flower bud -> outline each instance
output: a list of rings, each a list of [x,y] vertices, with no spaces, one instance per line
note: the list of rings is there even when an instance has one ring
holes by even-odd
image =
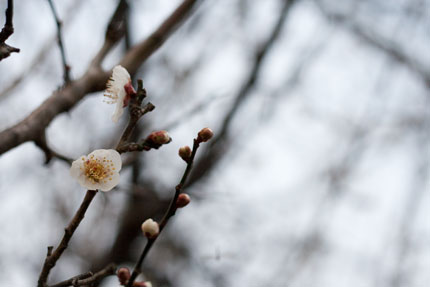
[[[126,92],[127,96],[132,97],[136,95],[136,92],[133,86],[132,85],[131,81],[130,81],[124,85],[124,89]]]
[[[125,285],[129,279],[130,277],[130,272],[128,268],[124,267],[121,267],[117,272],[117,276],[121,285]]]
[[[209,128],[204,128],[198,133],[198,138],[196,139],[200,142],[206,142],[212,138],[213,136],[213,131]]]
[[[152,285],[150,281],[145,281],[147,282],[133,282],[133,287],[152,287]]]
[[[190,159],[192,152],[191,148],[188,146],[184,146],[180,148],[178,153],[181,158],[185,161],[187,162]]]
[[[153,220],[151,219],[147,219],[142,225],[141,227],[142,231],[147,238],[154,238],[158,236],[159,232],[159,224]]]
[[[180,193],[178,197],[176,203],[176,207],[179,208],[180,208],[184,207],[190,203],[190,199],[189,195],[185,193]]]
[[[148,136],[146,140],[156,144],[161,145],[168,143],[172,140],[171,139],[167,132],[168,131],[161,130],[163,131],[157,131],[153,132]]]

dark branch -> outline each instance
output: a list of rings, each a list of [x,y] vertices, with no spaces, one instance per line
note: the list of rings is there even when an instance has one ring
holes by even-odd
[[[13,34],[14,30],[13,25],[13,0],[8,0],[8,6],[5,12],[6,18],[5,24],[3,28],[0,33],[0,43],[4,43],[9,37],[9,36]]]
[[[5,24],[3,28],[0,33],[0,61],[3,59],[8,57],[11,53],[20,51],[20,49],[8,45],[4,42],[13,34],[14,30],[13,25],[13,0],[8,0],[8,6],[5,12],[6,18]]]

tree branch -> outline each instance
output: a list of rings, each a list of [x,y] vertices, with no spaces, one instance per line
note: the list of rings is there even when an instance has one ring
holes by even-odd
[[[116,266],[112,263],[107,266],[98,272],[94,274],[90,272],[73,277],[69,279],[50,286],[48,287],[57,287],[78,286],[84,286],[93,284],[108,276],[113,275],[115,274],[116,270]]]
[[[56,263],[68,246],[68,244],[74,233],[77,228],[83,219],[87,210],[89,206],[96,194],[98,190],[88,190],[79,208],[72,219],[68,226],[65,228],[65,232],[61,241],[57,248],[52,252],[53,247],[48,247],[48,253],[41,271],[38,281],[38,287],[45,287],[50,271],[55,265]]]
[[[127,248],[140,233],[133,231],[133,226],[137,225],[147,218],[162,215],[163,211],[157,208],[160,206],[167,206],[165,200],[158,198],[154,182],[146,180],[140,184],[142,190],[134,195],[124,209],[123,219],[119,229],[120,231],[114,241],[112,251],[96,261],[95,266],[99,268],[106,261],[122,262],[131,260],[127,255],[131,251]],[[259,74],[266,58],[281,33],[280,29],[285,22],[288,12],[293,6],[294,1],[290,1],[282,0],[284,6],[279,13],[278,19],[269,36],[255,53],[254,60],[242,86],[235,96],[235,98],[242,98],[238,102],[237,107],[228,111],[224,118],[230,113],[235,113],[249,96],[255,85]],[[222,158],[228,148],[230,126],[232,121],[230,120],[223,120],[226,132],[224,137],[220,139],[219,134],[214,136],[210,143],[210,150],[206,153],[202,153],[200,159],[194,162],[194,167],[185,185],[189,186],[202,180]],[[140,148],[145,145],[140,141]],[[135,216],[138,212],[140,216]],[[141,213],[144,209],[144,214]],[[216,143],[211,142],[216,141]]]
[[[58,114],[68,111],[87,94],[103,90],[107,81],[111,74],[111,71],[103,71],[100,66],[101,61],[113,45],[106,40],[105,43],[84,75],[80,78],[69,83],[65,88],[55,92],[27,117],[15,125],[1,132],[0,133],[0,154],[1,154],[23,143],[36,139],[38,134],[42,133],[45,129]],[[144,61],[158,49],[175,29],[188,15],[198,0],[185,0],[147,39],[130,49],[126,54],[120,63],[133,75]]]

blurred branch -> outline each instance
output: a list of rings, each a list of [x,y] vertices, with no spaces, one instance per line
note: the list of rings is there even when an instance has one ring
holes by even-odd
[[[27,117],[15,125],[1,132],[0,133],[0,154],[1,154],[25,142],[35,140],[45,129],[58,114],[68,111],[87,94],[103,90],[106,82],[111,74],[111,71],[103,71],[100,65],[107,53],[113,47],[114,41],[118,41],[121,37],[115,38],[111,37],[112,33],[107,33],[107,37],[105,43],[92,62],[85,74],[80,78],[69,83],[65,88],[55,92]],[[198,0],[184,0],[182,4],[145,40],[131,48],[124,57],[121,63],[132,75],[136,72],[140,65],[161,46],[175,29],[188,15]]]
[[[430,70],[419,62],[406,53],[399,47],[388,39],[384,39],[383,35],[378,35],[373,31],[368,31],[361,25],[345,15],[331,11],[318,0],[316,0],[316,3],[323,15],[329,20],[342,25],[369,45],[383,52],[392,59],[406,66],[411,71],[415,73],[418,77],[422,79],[427,87],[430,87]]]
[[[18,52],[21,50],[19,49],[8,45],[4,42],[13,34],[14,30],[13,25],[13,0],[8,0],[8,6],[5,12],[6,18],[5,24],[3,28],[0,33],[0,61],[3,59],[8,57],[13,52]]]
[[[54,19],[56,23],[57,31],[57,40],[61,54],[61,57],[63,66],[64,76],[64,81],[66,85],[70,80],[70,67],[67,63],[66,59],[65,50],[63,42],[62,31],[62,23],[59,18],[56,10],[52,1],[53,0],[47,0],[51,9]]]
[[[47,285],[47,281],[50,271],[55,265],[56,263],[68,246],[68,244],[72,237],[75,231],[83,219],[87,210],[89,206],[96,194],[98,190],[88,190],[79,208],[72,219],[68,226],[65,228],[65,232],[61,241],[57,248],[52,252],[53,248],[52,246],[48,247],[48,252],[38,280],[38,287],[44,287]]]
[[[408,254],[411,250],[412,246],[413,224],[416,220],[419,212],[419,205],[423,202],[423,198],[426,194],[426,184],[428,183],[430,167],[430,153],[428,148],[423,151],[422,148],[424,147],[429,147],[430,141],[429,124],[430,126],[430,114],[427,112],[427,127],[424,127],[421,131],[422,137],[423,138],[417,141],[416,154],[416,165],[412,174],[413,178],[411,190],[408,192],[401,220],[400,221],[398,233],[398,246],[394,262],[394,266],[390,280],[390,286],[397,287],[406,286],[410,284],[407,280],[408,272],[405,270]]]
[[[45,132],[44,132],[34,141],[37,146],[44,152],[45,156],[45,164],[48,164],[51,160],[52,158],[56,158],[67,163],[69,165],[71,165],[73,160],[59,153],[54,151],[48,146]]]
[[[231,122],[238,110],[245,100],[249,97],[250,93],[256,84],[259,73],[263,64],[264,60],[271,50],[279,36],[284,23],[286,21],[288,13],[295,2],[295,0],[283,0],[283,6],[275,25],[268,38],[255,53],[253,60],[252,66],[244,84],[235,97],[235,99],[229,110],[223,120],[220,130],[211,142],[209,152],[204,155],[196,164],[197,167],[194,170],[190,178],[189,183],[190,185],[199,180],[206,175],[221,158],[223,153],[228,149],[229,136],[228,133],[231,127]]]
[[[123,217],[119,230],[112,247],[107,254],[96,260],[94,264],[97,267],[107,260],[115,262],[121,262],[130,260],[128,251],[134,239],[141,234],[135,227],[142,223],[142,219],[162,215],[163,210],[159,208],[167,205],[166,200],[158,197],[155,188],[156,184],[148,179],[141,183],[142,188],[133,196],[124,208]],[[241,89],[236,96],[236,99],[240,97],[241,100],[236,100],[236,105],[226,116],[237,111],[239,107],[250,93],[255,83],[263,62],[279,35],[282,25],[285,21],[288,12],[292,5],[296,1],[289,1],[281,0],[284,4],[277,21],[269,37],[256,52],[254,58],[253,67]],[[194,163],[195,167],[189,177],[187,185],[191,185],[197,182],[210,172],[217,162],[228,148],[227,139],[221,139],[219,135],[210,140],[216,143],[210,143],[211,148],[207,154],[202,154],[201,158]],[[227,137],[227,132],[232,120],[224,120],[225,137]],[[135,216],[138,212],[141,216]]]

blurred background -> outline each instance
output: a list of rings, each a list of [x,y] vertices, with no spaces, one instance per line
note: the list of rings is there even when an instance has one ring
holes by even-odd
[[[160,149],[125,156],[120,185],[111,192],[98,194],[65,253],[51,274],[50,282],[54,283],[90,270],[96,271],[112,262],[133,268],[146,240],[141,234],[140,225],[147,217],[160,219],[186,166],[176,153],[179,147],[190,144],[200,128],[208,126],[215,132],[215,139],[200,150],[186,191],[193,201],[172,219],[145,261],[143,279],[152,281],[154,287],[169,286],[307,287],[326,286],[424,287],[430,285],[430,2],[426,0],[295,0],[207,0],[202,2],[191,16],[140,69],[134,80],[141,79],[156,110],[143,117],[135,134],[137,140],[154,130],[167,129],[174,141]],[[54,158],[46,166],[43,151],[29,142],[0,155],[0,286],[35,286],[48,246],[58,244],[65,227],[81,202],[86,191],[69,176],[69,164]],[[47,1],[15,0],[14,32],[7,43],[22,50],[0,62],[0,129],[4,130],[26,116],[62,85],[63,75],[60,53],[56,41],[56,26]],[[89,94],[69,112],[58,115],[47,129],[47,140],[53,150],[74,159],[95,149],[114,147],[126,124],[126,116],[116,125],[110,119],[114,107],[103,102],[103,93]],[[66,54],[74,80],[82,75],[103,43],[106,26],[117,4],[117,0],[64,0],[54,2],[62,21]],[[113,68],[130,46],[145,39],[181,1],[177,0],[129,0],[128,33],[102,64],[105,69]],[[118,286],[116,277],[110,276],[99,286]],[[5,1],[0,1],[0,25],[4,23]]]

